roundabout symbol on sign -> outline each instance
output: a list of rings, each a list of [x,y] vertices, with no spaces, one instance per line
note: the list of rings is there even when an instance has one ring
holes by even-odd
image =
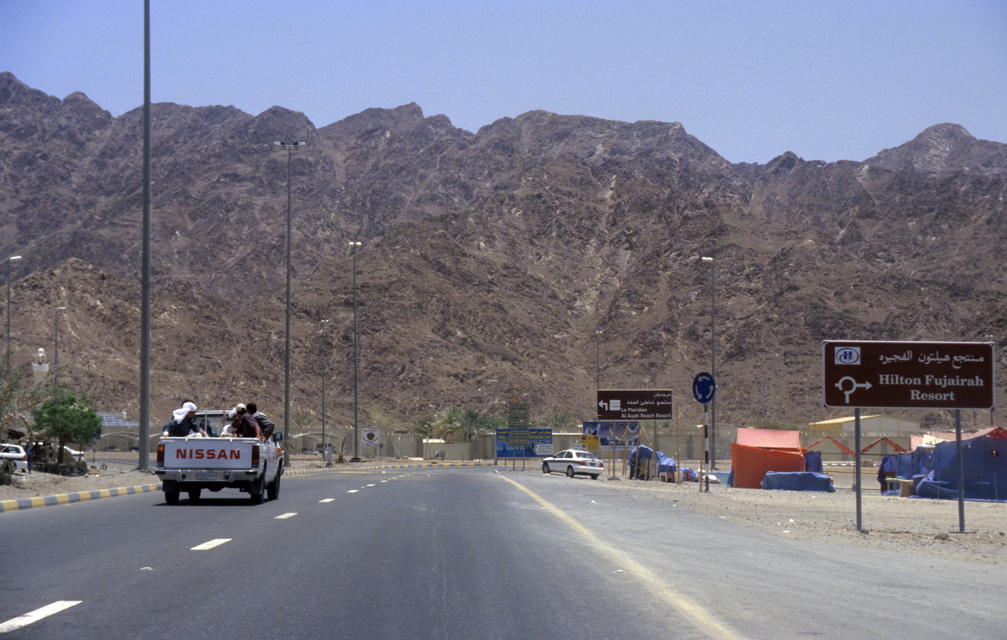
[[[716,384],[713,376],[710,373],[704,372],[697,375],[693,382],[693,393],[696,400],[703,404],[709,403],[714,398],[716,390]]]

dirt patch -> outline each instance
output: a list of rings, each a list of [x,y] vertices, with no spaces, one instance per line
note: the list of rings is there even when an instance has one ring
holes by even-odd
[[[618,482],[605,482],[604,486],[616,491],[637,491],[668,502],[674,507],[717,516],[729,521],[784,537],[813,542],[824,542],[905,552],[921,553],[998,564],[1007,564],[1007,503],[965,501],[965,533],[959,533],[958,501],[885,496],[877,489],[864,489],[861,501],[861,532],[856,529],[856,494],[848,483],[833,493],[753,490],[711,485],[709,493],[700,492],[696,483],[681,484],[622,480]]]

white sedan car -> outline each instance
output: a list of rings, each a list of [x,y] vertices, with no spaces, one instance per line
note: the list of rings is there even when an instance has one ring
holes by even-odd
[[[602,461],[589,452],[577,450],[564,450],[554,456],[545,458],[542,463],[542,472],[548,474],[554,471],[561,471],[572,478],[576,475],[588,475],[596,480],[604,471],[604,466]]]

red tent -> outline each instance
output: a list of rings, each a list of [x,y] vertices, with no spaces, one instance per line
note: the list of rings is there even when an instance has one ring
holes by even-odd
[[[805,471],[804,449],[800,446],[800,433],[796,431],[788,431],[745,428],[737,431],[736,443],[732,444],[732,464],[734,471],[734,487],[759,489],[767,471],[789,472],[794,471],[801,472]]]
[[[745,428],[737,430],[736,443],[743,446],[782,450],[801,451],[800,432],[764,429]]]

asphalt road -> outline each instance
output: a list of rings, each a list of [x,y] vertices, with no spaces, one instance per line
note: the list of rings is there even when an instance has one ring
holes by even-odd
[[[787,540],[677,508],[631,491],[613,491],[605,482],[485,467],[285,476],[279,500],[255,506],[239,492],[205,493],[200,503],[166,506],[160,493],[0,514],[0,637],[60,639],[234,637],[305,638],[827,638],[880,637],[895,639],[1003,637],[998,593],[1007,582],[1007,570],[1001,567]]]

